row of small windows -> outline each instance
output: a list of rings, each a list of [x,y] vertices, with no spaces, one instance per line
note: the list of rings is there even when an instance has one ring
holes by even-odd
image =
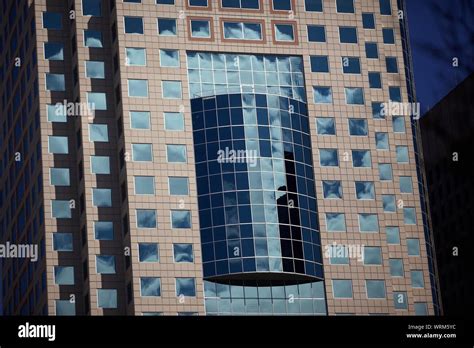
[[[307,37],[309,42],[325,43],[327,40],[326,35],[326,31],[325,26],[321,25],[307,25]],[[339,43],[357,44],[358,40],[357,27],[339,27]],[[382,28],[383,44],[395,44],[395,34],[393,28]]]
[[[316,120],[316,126],[317,134],[323,136],[331,136],[336,135],[336,122],[334,117],[318,117]],[[368,136],[368,124],[367,119],[349,118],[348,121],[348,131],[350,136]],[[394,133],[406,133],[405,122],[405,116],[392,116],[392,127]],[[388,133],[384,132],[376,132],[375,134],[377,149],[380,150],[388,150]]]
[[[372,159],[371,150],[359,149],[357,150],[351,150],[353,168],[372,168]],[[337,149],[320,148],[319,151],[320,166],[325,167],[339,167],[340,163],[339,157]],[[409,163],[408,146],[396,146],[396,159],[398,164],[405,164]],[[384,180],[391,181],[393,178],[391,164],[389,168],[383,163],[379,163],[378,165],[380,180]],[[343,158],[344,161],[349,161],[348,154],[344,153]]]
[[[377,214],[367,213],[359,213],[358,218],[359,232],[364,233],[378,233],[380,228],[379,227],[379,222]],[[347,232],[346,224],[345,213],[332,212],[330,213],[325,213],[326,229],[329,232]],[[404,224],[409,225],[417,225],[416,213],[416,209],[413,207],[402,207]],[[388,234],[388,227],[387,229],[387,236]],[[398,227],[397,232],[398,234]]]
[[[159,252],[159,247],[157,243],[138,243],[138,258],[140,262],[159,262],[160,257]],[[175,263],[190,263],[194,262],[193,244],[175,243],[173,246],[173,258]],[[62,233],[58,232],[53,234],[53,250],[60,252],[71,252],[74,250],[73,245],[73,237],[72,233]],[[115,261],[115,256],[105,255],[98,255],[96,258],[96,271],[100,274],[116,274]]]
[[[220,4],[222,8],[239,9],[247,9],[256,10],[261,9],[260,0],[221,0]],[[337,13],[355,13],[355,7],[354,0],[330,0],[335,4]],[[292,0],[271,0],[271,9],[275,11],[290,11],[294,10]],[[305,11],[312,12],[323,12],[323,3],[325,3],[329,0],[304,0]],[[385,15],[392,15],[391,0],[379,0],[380,14]],[[186,0],[189,7],[209,7],[209,0]],[[156,0],[156,4],[161,5],[175,5],[175,0]],[[142,3],[142,0],[123,0],[124,3]],[[101,0],[93,0],[97,2]]]

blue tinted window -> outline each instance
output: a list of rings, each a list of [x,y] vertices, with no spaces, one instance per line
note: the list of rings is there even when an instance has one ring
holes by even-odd
[[[384,212],[390,212],[388,213],[396,212],[396,204],[395,195],[382,195],[383,208]]]
[[[327,213],[325,214],[326,220],[326,228],[328,232],[345,232],[346,230],[345,219],[345,215],[342,213]]]
[[[191,228],[191,212],[187,210],[171,210],[171,222],[172,228]]]
[[[132,66],[146,66],[146,49],[144,48],[126,48],[126,64]]]
[[[324,181],[322,182],[323,188],[323,194],[324,198],[329,199],[338,199],[342,198],[342,186],[340,181]]]
[[[65,78],[64,74],[58,74],[46,73],[46,89],[52,91],[65,91]]]
[[[211,37],[210,25],[210,21],[208,20],[191,20],[191,35],[192,37],[201,38],[207,38]]]
[[[396,87],[390,86],[389,89],[389,96],[391,101],[397,102],[401,102],[402,100],[400,87]]]
[[[373,13],[363,13],[362,16],[363,24],[363,28],[366,29],[375,29],[375,18]]]
[[[188,0],[189,2],[189,6],[206,7],[208,6],[208,0]]]
[[[383,42],[386,44],[395,44],[395,40],[394,31],[392,28],[384,28],[382,29],[383,33]]]
[[[101,16],[101,0],[82,0],[82,7],[83,15],[86,16]]]
[[[376,59],[380,56],[378,56],[378,52],[377,43],[371,42],[367,42],[365,43],[366,57],[369,58]]]
[[[53,29],[58,30],[62,29],[62,15],[59,13],[47,12],[43,12],[43,27],[47,29]]]
[[[187,195],[189,194],[189,190],[188,185],[189,187],[188,178],[186,177],[169,177],[169,189],[170,195]]]
[[[360,232],[378,232],[379,228],[378,222],[378,218],[376,214],[360,213],[362,214],[358,214]]]
[[[392,180],[392,168],[391,164],[380,164],[378,165],[379,169],[379,176],[380,180]]]
[[[109,221],[98,221],[94,222],[94,228],[95,238],[98,240],[113,240],[114,236],[114,233],[113,222]]]
[[[363,105],[364,103],[364,96],[363,89],[359,87],[346,87],[345,89],[346,103],[349,105]]]
[[[342,61],[343,71],[344,73],[359,74],[361,73],[360,60],[358,57],[342,57]]]
[[[321,12],[323,11],[323,7],[322,0],[305,0],[305,10],[309,12]]]
[[[117,302],[117,290],[115,289],[98,289],[97,292],[98,307],[100,308],[109,309],[116,309],[118,305]]]
[[[142,34],[144,33],[143,22],[143,18],[141,17],[135,17],[125,16],[124,19],[124,27],[125,33],[132,34]]]
[[[376,142],[376,146],[377,150],[388,150],[389,148],[389,140],[388,133],[384,132],[376,132],[375,135]]]
[[[187,296],[191,297],[196,296],[196,293],[195,278],[176,278],[176,296]]]
[[[365,246],[363,250],[364,252],[364,265],[382,265],[382,255],[381,248],[379,247],[373,247]]]
[[[368,75],[369,80],[369,84],[370,88],[375,88],[379,89],[382,88],[381,78],[381,74],[378,72],[369,72]]]
[[[373,182],[365,181],[356,181],[355,184],[356,194],[356,198],[360,200],[371,200],[375,199],[375,191],[374,184]]]
[[[161,279],[157,277],[140,277],[140,282],[141,296],[161,296]]]
[[[420,244],[419,239],[407,239],[407,247],[408,255],[411,256],[420,256]]]
[[[366,280],[367,297],[370,299],[382,299],[386,297],[385,285],[385,281],[383,280]]]
[[[308,36],[308,41],[311,42],[326,42],[325,27],[323,26],[313,25],[309,25],[307,26]]]
[[[150,121],[150,112],[142,111],[130,111],[131,124],[131,128],[134,129],[139,129],[146,130],[151,128]]]
[[[334,118],[316,118],[317,134],[322,135],[335,135],[336,133],[335,122]]]
[[[398,73],[398,69],[397,58],[395,57],[386,57],[386,64],[387,72],[390,73]]]
[[[310,59],[311,67],[311,71],[314,72],[329,72],[329,69],[328,56],[311,56]]]
[[[353,297],[352,290],[352,280],[339,280],[334,279],[332,280],[333,294],[334,298],[351,298]]]
[[[91,156],[91,172],[95,174],[110,174],[110,158],[107,156]]]
[[[403,277],[404,275],[403,259],[389,259],[390,273],[391,276],[394,277]]]
[[[413,185],[412,178],[408,176],[402,176],[399,178],[400,182],[399,181],[400,188],[400,192],[403,193],[413,193]]]
[[[354,7],[354,0],[336,0],[336,4],[337,12],[340,13],[353,13],[355,12]]]
[[[332,92],[331,87],[319,87],[313,86],[314,98],[314,102],[317,103],[328,104],[332,103]]]
[[[339,166],[337,149],[320,149],[320,162],[321,166]]]
[[[259,0],[222,0],[222,7],[225,8],[234,8],[253,9],[259,9]]]
[[[392,121],[393,127],[393,131],[397,133],[405,133],[405,121],[404,116],[393,116]]]
[[[272,0],[273,8],[274,10],[278,10],[287,11],[292,10],[292,7],[291,0]]]
[[[139,243],[138,248],[139,246],[139,261],[142,262],[159,262],[159,255],[158,244],[154,243]]]
[[[168,145],[166,146],[167,152],[167,162],[170,163],[187,163],[186,146],[184,145]]]
[[[111,207],[112,205],[112,196],[111,189],[99,189],[96,188],[92,189],[92,195],[93,205],[99,207]]]
[[[397,227],[392,227],[394,226],[390,227],[386,227],[385,231],[386,233],[386,239],[388,244],[400,244],[400,239],[399,228]]]
[[[353,166],[356,167],[361,167],[370,168],[371,166],[371,155],[369,150],[352,150],[352,154]]]
[[[45,55],[45,59],[52,60],[64,60],[64,46],[62,43],[50,42],[45,42],[44,45]]]
[[[412,270],[411,272],[410,270],[411,280],[411,286],[414,288],[424,288],[424,285],[423,272],[418,270]]]
[[[132,157],[133,161],[140,161],[151,162],[153,161],[152,144],[132,144]]]
[[[391,7],[391,0],[379,0],[380,8],[380,13],[383,15],[390,15],[392,14]]]
[[[358,42],[357,37],[357,32],[356,27],[339,27],[340,41],[342,43],[356,43]]]
[[[85,30],[84,33],[84,45],[87,47],[97,48],[101,48],[103,47],[102,38],[102,33],[98,31],[89,30]]]
[[[72,233],[54,233],[53,236],[53,249],[56,251],[73,251],[73,242]]]
[[[179,263],[181,262],[185,262],[192,263],[194,259],[193,254],[193,249],[192,244],[173,244],[174,257],[174,261]]]
[[[368,127],[367,120],[363,119],[349,119],[349,134],[353,136],[364,136],[368,135]]]
[[[116,272],[115,261],[115,257],[111,255],[97,255],[96,258],[96,270],[98,274],[115,274]]]
[[[412,225],[416,225],[417,221],[416,217],[416,213],[415,208],[405,207],[404,209],[403,207],[404,222],[405,224]]]
[[[67,168],[51,168],[50,171],[50,179],[51,185],[58,186],[69,186],[70,184],[70,176],[69,169]]]
[[[55,266],[54,269],[54,274],[55,284],[60,285],[74,285],[74,267],[70,266]]]
[[[156,228],[157,225],[157,221],[156,210],[146,209],[137,209],[136,211],[137,223],[137,227],[140,228]]]
[[[176,19],[163,18],[159,18],[158,21],[158,34],[162,36],[173,36],[177,35],[177,32]]]

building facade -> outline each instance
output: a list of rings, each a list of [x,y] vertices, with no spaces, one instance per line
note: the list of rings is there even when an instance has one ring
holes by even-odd
[[[3,57],[2,78],[0,240],[40,245],[38,262],[5,257],[2,264],[4,314],[95,315],[213,315],[226,314],[393,315],[436,314],[438,309],[430,240],[417,163],[413,122],[409,115],[390,112],[392,103],[413,102],[403,2],[392,0],[150,0],[4,1],[0,53]]]

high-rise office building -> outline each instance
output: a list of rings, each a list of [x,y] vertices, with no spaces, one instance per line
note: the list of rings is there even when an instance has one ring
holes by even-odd
[[[437,314],[438,304],[430,238],[414,136],[415,124],[406,113],[396,113],[396,103],[413,101],[403,1],[390,0],[33,0],[0,1],[2,17],[1,45],[1,143],[0,241],[39,246],[39,259],[4,258],[1,268],[4,314],[95,315],[212,315],[227,314],[392,315]]]
[[[471,74],[425,115],[420,122],[420,127],[423,145],[424,163],[426,170],[428,193],[439,274],[440,291],[444,315],[462,315],[474,307],[474,302],[471,295],[474,291],[474,279],[468,277],[470,260],[470,250],[474,244],[471,221],[474,208],[474,184],[473,180],[474,170],[472,163],[474,159],[474,106],[470,100],[474,92],[474,74]]]

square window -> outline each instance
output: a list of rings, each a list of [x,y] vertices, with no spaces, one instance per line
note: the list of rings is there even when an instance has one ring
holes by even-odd
[[[152,176],[135,176],[134,178],[135,190],[135,194],[138,195],[154,195],[155,193],[155,178]]]
[[[105,66],[104,62],[98,61],[87,61],[85,62],[86,68],[86,77],[91,78],[105,79]]]
[[[144,34],[143,18],[141,17],[124,16],[124,30],[126,34]]]
[[[176,296],[183,296],[192,297],[196,296],[196,293],[195,278],[176,278]]]
[[[210,20],[191,20],[190,23],[191,37],[196,38],[211,38]]]
[[[319,150],[320,154],[320,165],[323,166],[331,166],[335,167],[339,166],[337,149],[321,149]]]
[[[144,130],[148,130],[151,129],[150,114],[150,112],[146,111],[130,111],[131,128],[134,129]]]
[[[107,156],[91,156],[91,172],[94,174],[110,174],[110,158]]]
[[[140,243],[138,244],[139,254],[139,261],[142,262],[159,262],[159,253],[158,244],[154,243]]]
[[[109,141],[108,134],[108,126],[105,124],[89,124],[89,137],[90,141],[97,142],[107,142]]]
[[[371,106],[372,108],[372,113],[373,119],[384,119],[385,117],[385,104],[380,102],[372,102]]]
[[[384,132],[376,132],[375,135],[376,142],[376,146],[377,150],[388,150],[389,148],[389,140],[388,133]]]
[[[329,263],[335,265],[349,265],[349,251],[347,246],[341,245],[331,245],[328,247],[329,255]]]
[[[325,26],[315,25],[308,25],[307,27],[308,37],[308,41],[311,42],[326,42]]]
[[[412,178],[409,176],[401,176],[400,179],[400,189],[401,193],[413,193],[413,185]]]
[[[146,66],[146,49],[144,48],[126,48],[126,65],[131,66]]]
[[[378,51],[377,43],[373,42],[366,42],[365,45],[366,57],[370,59],[377,59],[379,58]]]
[[[366,282],[367,298],[372,299],[382,299],[386,298],[385,281],[383,280],[366,280]]]
[[[189,195],[189,181],[187,177],[169,177],[169,191],[170,195],[178,195],[185,196]]]
[[[378,165],[379,171],[379,176],[380,180],[392,180],[393,176],[392,175],[392,168],[391,164],[380,164]]]
[[[176,112],[166,112],[164,113],[165,123],[165,129],[169,131],[183,131],[184,129],[184,116],[182,113]]]
[[[342,199],[342,188],[341,181],[322,181],[323,191],[323,197],[326,199]]]
[[[356,27],[339,27],[340,44],[341,43],[356,43],[358,42],[357,37],[357,32]]]
[[[395,244],[399,245],[400,243],[400,236],[399,229],[400,228],[391,226],[393,227],[388,226],[390,227],[386,227],[385,232],[386,230],[386,239],[388,244]]]
[[[56,314],[58,316],[72,316],[76,315],[75,304],[69,300],[55,300]]]
[[[283,24],[279,23],[281,24],[275,24],[274,31],[275,29],[275,37],[276,41],[291,42],[295,41],[294,26],[291,24]]]
[[[70,173],[68,168],[50,168],[50,179],[51,185],[58,186],[70,186]]]
[[[345,215],[342,213],[327,213],[325,214],[326,222],[326,228],[328,232],[346,232]]]
[[[419,239],[407,239],[407,244],[408,256],[420,256],[420,243]]]
[[[49,144],[48,142],[49,153],[54,154],[67,154],[69,153],[68,146],[68,137],[58,136],[49,136],[48,139]]]
[[[369,87],[378,89],[382,88],[381,78],[381,74],[378,72],[370,72],[368,73],[369,83]]]
[[[356,181],[355,183],[356,197],[358,200],[371,200],[375,199],[375,192],[374,183],[369,181]]]
[[[98,305],[99,308],[110,309],[114,309],[118,308],[117,297],[117,290],[115,289],[97,289],[97,293]]]
[[[329,72],[329,67],[328,56],[310,56],[311,70],[311,72],[316,72],[325,73]]]
[[[48,12],[43,12],[43,17],[42,15],[43,21],[43,28],[48,29],[57,30],[61,30],[62,28],[62,16],[60,13]]]
[[[364,265],[382,265],[382,256],[381,247],[371,247],[365,246],[363,249],[363,253]]]
[[[102,5],[101,0],[82,0],[82,8],[83,16],[99,16],[99,18],[102,14],[101,7]]]
[[[357,87],[346,87],[345,90],[346,103],[349,105],[364,105],[364,97],[363,88]]]
[[[367,120],[365,119],[349,119],[349,134],[352,136],[367,136],[368,134],[368,127]]]
[[[55,284],[60,285],[74,285],[74,267],[70,266],[54,266],[54,276]]]
[[[392,120],[393,130],[396,133],[405,133],[405,120],[403,116],[393,116]]]
[[[174,261],[178,263],[190,263],[194,262],[193,249],[193,248],[192,244],[173,244],[174,257]]]
[[[177,50],[165,49],[160,49],[160,66],[163,67],[178,67],[180,66],[179,55],[179,51]]]
[[[53,105],[49,104],[47,106],[47,117],[49,122],[67,122],[67,114],[66,109],[63,104],[59,103]]]
[[[156,210],[148,209],[137,209],[136,211],[137,223],[137,227],[140,228],[156,228],[157,226],[157,219]]]
[[[416,225],[417,222],[416,217],[416,213],[415,208],[408,207],[404,207],[406,208],[403,208],[404,222],[405,224],[410,225]]]
[[[84,30],[84,44],[86,47],[97,48],[103,48],[102,35],[103,34],[99,31],[89,30]]]
[[[350,74],[359,74],[361,73],[360,60],[358,57],[342,57],[342,59],[343,73]]]
[[[93,188],[92,191],[92,197],[93,205],[97,207],[111,207],[112,205],[112,194],[111,189],[103,189]]]
[[[272,0],[272,6],[273,10],[280,11],[288,11],[292,10],[292,5],[291,0]]]
[[[379,227],[377,214],[361,213],[358,216],[360,232],[375,233],[379,232]]]
[[[395,195],[382,195],[383,208],[384,212],[391,213],[397,212],[396,211],[396,202]]]
[[[128,82],[128,93],[130,97],[140,97],[144,98],[148,97],[148,80],[143,80],[129,79]]]
[[[180,99],[182,98],[181,81],[162,81],[162,94],[164,99]]]
[[[114,238],[114,233],[113,222],[109,221],[95,221],[94,223],[94,227],[95,239],[100,240],[113,240]]]
[[[353,167],[358,168],[370,168],[372,165],[371,158],[371,154],[369,150],[352,150],[352,157]]]
[[[421,302],[417,303],[414,303],[415,315],[425,316],[428,315],[428,310],[427,303],[425,302]]]
[[[403,263],[403,259],[389,259],[390,273],[391,276],[394,277],[404,277],[404,270]]]
[[[46,73],[45,80],[46,78],[46,90],[53,91],[65,91],[65,78],[64,74],[58,74]]]
[[[97,255],[96,258],[96,272],[99,274],[116,274],[115,258],[114,256],[108,255]]]
[[[388,73],[398,73],[398,69],[397,58],[395,57],[386,57],[386,68]]]
[[[323,5],[322,0],[305,0],[305,10],[309,12],[323,12]]]
[[[141,296],[148,297],[150,296],[155,297],[161,296],[161,279],[157,277],[140,277],[140,282]]]
[[[167,162],[170,163],[187,163],[186,145],[168,145],[166,146],[167,152]]]
[[[73,240],[72,233],[53,233],[53,250],[55,251],[68,252],[73,251]]]
[[[352,0],[336,0],[336,4],[337,12],[340,13],[355,13],[354,5],[354,1]]]
[[[393,292],[394,306],[395,309],[408,309],[408,304],[407,293],[405,292]]]
[[[91,110],[107,110],[107,108],[106,93],[94,92],[87,92],[87,102]]]
[[[132,159],[133,161],[142,162],[152,162],[153,160],[152,144],[132,144]]]
[[[375,29],[375,17],[373,13],[363,13],[362,16],[363,24],[363,28],[366,29]]]
[[[391,28],[384,28],[382,29],[383,35],[383,40],[384,44],[395,44],[395,39],[394,30]]]
[[[184,229],[191,228],[191,212],[188,210],[171,210],[171,222],[172,228],[177,229]]]
[[[158,34],[161,36],[176,36],[177,34],[177,28],[176,19],[166,18],[158,18]]]
[[[335,122],[334,118],[316,118],[317,134],[320,135],[335,135],[336,133]]]
[[[411,286],[414,288],[424,288],[424,285],[423,272],[418,270],[412,270],[414,271],[410,271],[411,279]]]
[[[50,60],[56,60],[60,61],[64,60],[64,44],[55,42],[45,42],[44,45],[44,53],[45,59]]]
[[[391,101],[396,102],[402,102],[401,92],[400,87],[396,87],[390,86],[389,89],[389,97]]]
[[[396,146],[396,153],[397,163],[409,163],[408,147],[406,146]]]
[[[352,280],[341,280],[334,279],[332,280],[333,294],[334,298],[351,298],[353,297],[352,288]]]
[[[332,92],[331,87],[319,87],[313,86],[314,102],[318,104],[331,104],[332,102]]]

